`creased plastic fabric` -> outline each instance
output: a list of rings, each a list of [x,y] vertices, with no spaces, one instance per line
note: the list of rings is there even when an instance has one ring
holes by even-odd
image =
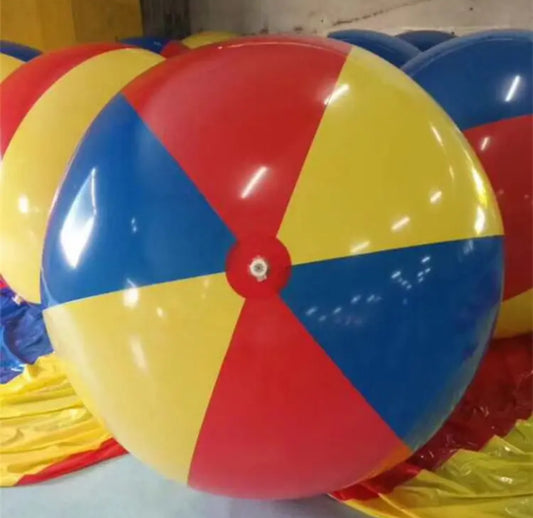
[[[455,518],[496,517],[528,518],[533,516],[533,429],[532,406],[533,391],[532,336],[525,336],[511,339],[493,341],[474,381],[453,414],[434,438],[407,461],[378,477],[337,492],[333,496],[348,505],[371,515],[380,517],[439,518],[451,516]]]
[[[40,308],[25,304],[17,305],[13,299],[13,293],[4,287],[0,291],[0,485],[9,486],[42,481],[124,453],[122,449],[92,416],[82,403],[67,380],[61,364],[52,351],[43,323]]]
[[[46,333],[40,306],[27,304],[19,304],[15,302],[14,295],[7,287],[0,287],[0,383],[5,384],[22,373],[26,364],[33,364],[39,357],[52,353],[52,348]]]

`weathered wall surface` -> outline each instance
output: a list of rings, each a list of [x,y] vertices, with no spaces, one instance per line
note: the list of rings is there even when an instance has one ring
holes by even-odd
[[[365,28],[394,33],[404,29],[427,28],[439,28],[463,33],[481,29],[498,27],[533,28],[533,0],[527,0],[190,0],[192,30],[223,30],[247,33],[303,32],[307,33],[324,34],[332,30],[351,28]]]
[[[51,50],[78,43],[100,41],[112,41],[130,36],[140,35],[142,30],[139,0],[0,0],[0,26],[1,38],[35,47],[42,50]]]

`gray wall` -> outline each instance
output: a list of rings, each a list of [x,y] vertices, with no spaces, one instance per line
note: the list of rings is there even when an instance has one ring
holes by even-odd
[[[404,29],[425,28],[439,28],[463,33],[484,28],[502,27],[533,28],[533,0],[527,0],[190,0],[191,24],[193,32],[201,30],[224,30],[242,33],[254,33],[299,32],[324,34],[332,30],[351,28],[365,28],[394,33]]]

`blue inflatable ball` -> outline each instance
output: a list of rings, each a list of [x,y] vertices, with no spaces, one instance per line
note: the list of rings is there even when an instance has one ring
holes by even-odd
[[[456,38],[454,34],[442,31],[434,30],[416,30],[412,31],[407,31],[397,35],[398,38],[414,46],[423,52],[435,46],[451,39]]]
[[[460,37],[451,40],[420,54],[403,67],[403,71],[415,80],[440,104],[459,127],[463,131],[470,128],[507,118],[523,116],[532,113],[533,100],[531,94],[533,90],[531,74],[533,59],[533,32],[524,30],[491,30]]]
[[[339,40],[360,47],[373,53],[384,59],[397,67],[401,67],[421,52],[415,46],[399,38],[375,31],[365,30],[354,30],[347,30],[331,32],[327,37]]]
[[[0,40],[0,54],[4,54],[23,62],[26,62],[41,54],[41,52],[34,48],[16,43],[4,40]]]

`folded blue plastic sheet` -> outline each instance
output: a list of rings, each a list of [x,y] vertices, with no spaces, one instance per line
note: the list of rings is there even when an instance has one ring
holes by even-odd
[[[40,306],[28,304],[23,302],[19,304],[15,301],[13,292],[7,288],[1,288],[0,293],[0,383],[5,384],[23,372],[25,364],[32,364],[40,357],[52,352],[52,348],[46,332]]]

